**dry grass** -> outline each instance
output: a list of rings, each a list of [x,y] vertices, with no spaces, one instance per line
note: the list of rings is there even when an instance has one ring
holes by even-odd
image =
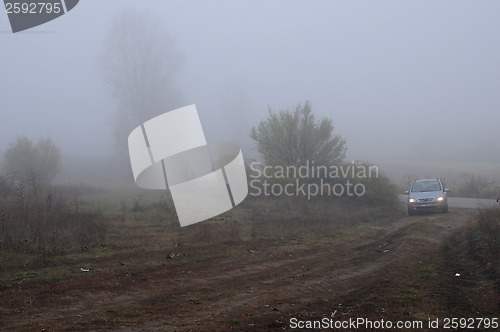
[[[179,224],[173,203],[169,194],[165,192],[143,190],[138,188],[113,192],[108,192],[81,184],[51,187],[41,186],[35,182],[25,183],[13,178],[0,177],[0,271],[4,272],[1,280],[7,283],[13,280],[55,280],[78,277],[75,273],[81,268],[120,270],[132,271],[164,264],[166,259],[174,257],[185,261],[200,260],[200,251],[207,247],[230,251],[232,247],[279,246],[290,241],[297,241],[310,243],[337,240],[340,234],[353,234],[359,226],[371,222],[383,222],[384,218],[401,213],[395,208],[394,190],[386,178],[376,179],[369,183],[366,197],[318,197],[308,200],[303,197],[255,197],[250,195],[239,205],[230,211],[206,221],[182,228]]]
[[[92,207],[84,207],[78,202],[77,197],[68,195],[66,188],[43,187],[33,183],[23,183],[12,179],[0,178],[0,252],[3,258],[0,264],[0,270],[6,270],[9,266],[8,261],[12,261],[12,257],[24,257],[29,259],[20,259],[25,264],[27,260],[29,265],[45,265],[50,258],[76,249],[84,251],[99,245],[105,241],[107,228],[101,211]]]
[[[83,193],[55,188],[39,189],[36,195],[30,187],[19,188],[13,183],[3,192],[4,197],[0,204],[5,214],[0,217],[0,268],[4,273],[4,281],[14,278],[24,279],[24,274],[37,272],[33,279],[59,279],[74,275],[75,265],[93,268],[107,266],[112,269],[130,269],[161,265],[167,256],[181,252],[184,260],[197,259],[188,253],[196,251],[198,247],[222,245],[228,248],[235,245],[252,247],[256,242],[277,243],[292,239],[314,241],[331,240],[345,229],[355,229],[358,225],[395,214],[391,207],[374,207],[359,200],[322,198],[309,201],[291,197],[249,197],[237,207],[212,219],[186,227],[180,227],[172,202],[166,194],[155,191],[131,190],[127,192],[105,192],[101,190],[87,190]]]
[[[475,235],[474,241],[479,253],[481,253],[486,259],[490,258],[496,260],[500,259],[500,208],[491,208],[487,209],[479,210],[477,217],[477,224],[473,231]]]

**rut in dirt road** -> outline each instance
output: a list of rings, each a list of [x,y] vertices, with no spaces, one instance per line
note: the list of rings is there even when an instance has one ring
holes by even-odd
[[[79,326],[77,322],[92,321],[96,324],[96,317],[123,316],[126,312],[127,329],[144,329],[165,328],[173,330],[200,330],[236,328],[274,329],[288,326],[290,316],[301,317],[329,315],[336,309],[339,317],[354,314],[350,305],[354,298],[363,299],[373,284],[383,280],[392,266],[415,259],[424,246],[425,251],[437,250],[443,238],[466,221],[472,214],[463,210],[457,210],[447,214],[424,215],[415,217],[404,217],[385,224],[368,226],[363,231],[344,240],[318,243],[303,243],[299,240],[289,241],[284,248],[264,247],[252,254],[242,245],[238,255],[214,255],[212,259],[179,266],[145,270],[134,276],[119,276],[103,279],[69,281],[71,287],[60,287],[61,291],[48,294],[38,290],[33,290],[39,297],[46,296],[43,307],[34,306],[22,312],[19,318],[8,321],[4,328],[25,329],[56,326],[68,329],[86,329],[86,325]],[[233,318],[238,320],[237,326],[229,325]]]

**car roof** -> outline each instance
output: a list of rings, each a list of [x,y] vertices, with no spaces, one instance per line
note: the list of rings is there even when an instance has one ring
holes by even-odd
[[[427,179],[418,179],[413,182],[428,181],[441,181],[437,178],[429,178]]]

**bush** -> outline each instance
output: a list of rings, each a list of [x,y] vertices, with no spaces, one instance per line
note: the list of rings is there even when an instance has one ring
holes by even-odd
[[[397,203],[397,193],[396,188],[385,175],[379,174],[378,167],[365,163],[357,163],[334,165],[318,165],[310,163],[299,166],[263,166],[258,163],[252,163],[249,167],[250,195],[267,197],[280,196],[287,196],[297,198],[294,204],[309,206],[315,202],[339,200],[348,204],[361,204],[372,206],[394,207]]]
[[[500,186],[493,181],[486,180],[485,178],[470,173],[463,175],[463,180],[455,191],[451,192],[454,196],[463,197],[484,198],[497,199],[500,195]]]
[[[274,113],[269,107],[269,115],[267,119],[261,120],[257,126],[252,128],[250,136],[257,144],[257,149],[268,165],[295,165],[300,164],[307,160],[319,163],[341,163],[345,157],[346,147],[345,140],[338,135],[333,134],[334,128],[332,119],[323,118],[317,122],[308,100],[303,105],[299,104],[295,106],[294,110],[282,110]]]
[[[72,202],[67,196],[63,196],[53,187],[44,187],[36,185],[27,185],[20,181],[0,176],[0,250],[12,252],[46,255],[60,254],[67,250],[75,248],[86,249],[103,243],[106,235],[106,229],[101,212],[97,210],[88,210],[81,208],[80,204]]]

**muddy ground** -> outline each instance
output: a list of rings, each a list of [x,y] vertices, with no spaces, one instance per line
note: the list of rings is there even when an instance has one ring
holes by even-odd
[[[451,209],[448,214],[434,214],[411,217],[402,216],[384,223],[369,224],[357,233],[317,241],[299,238],[284,238],[279,241],[248,241],[243,244],[213,245],[178,249],[162,253],[164,261],[161,265],[139,269],[114,269],[84,272],[84,277],[65,280],[27,283],[22,281],[0,286],[0,328],[4,330],[92,330],[103,329],[128,331],[157,330],[181,331],[272,330],[291,330],[291,322],[327,319],[338,321],[360,318],[390,321],[421,321],[427,324],[429,320],[439,319],[441,328],[446,317],[497,317],[500,310],[499,283],[486,264],[476,262],[467,238],[469,223],[475,210]],[[125,256],[107,264],[127,265]],[[144,252],[144,259],[148,259],[149,252]]]

